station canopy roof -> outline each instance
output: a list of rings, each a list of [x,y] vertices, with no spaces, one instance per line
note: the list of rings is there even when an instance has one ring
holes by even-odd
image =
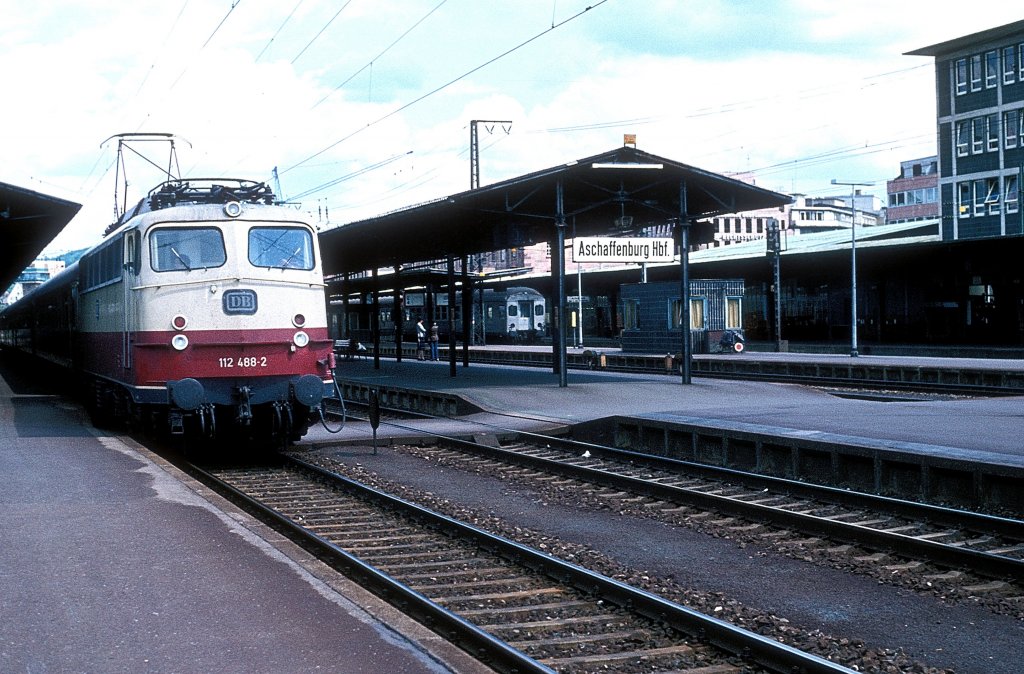
[[[675,222],[682,216],[680,204],[685,193],[685,217],[692,224],[718,215],[781,206],[790,203],[790,197],[627,146],[423,204],[320,232],[325,275],[341,274],[520,247],[553,240],[558,216],[557,195],[560,185],[567,236],[627,236],[643,228]]]
[[[8,288],[80,210],[80,204],[53,197],[5,183],[0,183],[0,280],[0,292]]]

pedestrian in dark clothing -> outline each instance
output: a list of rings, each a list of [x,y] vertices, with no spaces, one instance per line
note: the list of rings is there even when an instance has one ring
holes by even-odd
[[[437,323],[433,322],[431,326],[429,338],[430,344],[431,360],[435,361],[439,360],[439,331]]]

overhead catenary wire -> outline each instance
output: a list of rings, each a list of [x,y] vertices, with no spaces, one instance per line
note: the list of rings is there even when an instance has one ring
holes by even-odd
[[[217,34],[237,7],[241,4],[242,0],[233,0],[228,11],[197,51],[197,53],[203,51],[209,44]],[[191,62],[182,69],[175,81],[168,87],[168,92],[174,89],[191,67]]]
[[[693,110],[687,113],[596,122],[570,126],[528,130],[524,133],[562,133],[657,123],[667,118],[696,118],[753,109],[780,99],[793,100],[805,100],[834,94],[838,89],[849,88],[844,84],[817,85],[796,91],[788,90],[780,94],[744,99]],[[762,170],[768,175],[838,161],[845,158],[885,151],[892,151],[908,146],[921,145],[920,140],[928,136],[916,136],[908,139],[887,140],[867,147],[858,145],[834,149],[824,153],[768,166],[763,169],[749,169],[743,172],[752,174]],[[879,82],[896,80],[930,69],[931,64],[922,64],[864,76],[857,87],[862,90],[879,86]],[[402,191],[415,182],[421,185],[425,180],[407,181]]]
[[[302,160],[285,169],[280,173],[286,173],[307,163],[360,133],[390,118],[462,80],[476,72],[492,64],[513,53],[558,28],[576,19],[595,8],[606,3],[609,0],[601,0],[549,28],[544,30],[513,47],[478,65],[446,83],[441,85],[385,114],[348,134]]]
[[[847,152],[850,154],[844,155],[842,150],[838,148],[836,151],[830,151],[830,155],[826,156],[813,155],[795,159],[789,162],[784,162],[778,165],[770,164],[760,169],[754,169],[769,171],[769,174],[783,172],[827,162],[832,161],[831,157],[853,156],[856,154],[865,154],[864,150],[860,148],[852,148]],[[568,133],[576,130],[583,131],[593,129],[598,129],[611,128],[622,125],[645,124],[651,124],[656,123],[662,119],[661,117],[643,117],[639,118],[605,121],[599,121],[588,124],[572,126],[567,126],[548,129],[541,129],[531,132],[534,133]],[[720,106],[711,106],[697,110],[692,111],[692,116],[712,115],[753,106],[763,103],[765,99],[747,99],[734,102]],[[880,80],[905,76],[906,73],[933,67],[931,63],[923,65],[918,65],[908,68],[881,73],[864,78],[861,83],[865,86],[869,86],[867,81],[872,78]],[[442,0],[442,2],[436,5],[431,9],[395,41],[383,50],[372,60],[368,61],[365,67],[369,67],[377,59],[391,48],[407,34],[414,29],[432,13],[442,6],[446,0]],[[206,39],[200,50],[210,44],[213,39],[222,29],[228,19],[232,14],[233,10],[240,4],[240,0],[231,3],[231,8],[223,17]],[[788,90],[788,96],[795,96],[797,100],[807,97],[812,97],[824,95],[820,89],[832,90],[828,84],[823,87],[813,87],[796,91]],[[396,114],[404,110],[428,96],[439,91],[441,87],[397,109],[366,126],[357,130],[352,134],[340,140],[345,140],[389,116]],[[560,23],[555,23],[554,18],[557,11],[557,4],[553,4],[551,27],[553,29],[561,25],[575,17],[575,16]],[[314,38],[307,43],[306,48],[313,44],[324,32],[331,22],[327,22],[320,30]],[[332,186],[338,184],[334,181],[331,181],[332,185],[325,187],[322,184],[310,189],[317,191],[328,189]],[[466,73],[463,77],[467,76],[492,62],[497,59],[493,59]],[[271,45],[274,39],[273,36],[257,57],[257,59],[264,55],[264,53]],[[290,18],[298,9],[304,0],[299,0],[297,4],[291,8],[292,14],[288,14]],[[290,20],[286,18],[284,23],[281,24],[274,36],[276,37],[286,24]],[[355,177],[362,174],[362,171],[357,171],[344,177]],[[331,94],[329,94],[312,106],[319,105],[327,99]],[[898,149],[902,145],[893,145],[888,149]],[[447,87],[462,78],[458,78],[449,82]],[[422,155],[417,147],[416,151],[422,158]],[[299,165],[298,163],[294,166],[290,167],[286,171]],[[298,53],[295,58],[301,56],[302,52]],[[186,0],[184,5],[188,5],[188,0]],[[589,11],[589,7],[583,11]],[[528,44],[529,40],[522,44]],[[770,100],[774,97],[767,97]],[[510,50],[507,54],[515,50]],[[525,133],[531,133],[529,130]],[[422,160],[418,163],[423,163]]]
[[[315,108],[340,89],[352,79],[393,48],[442,6],[448,1],[442,0],[431,9],[380,52],[362,68],[336,87],[319,101],[309,109]],[[307,43],[292,60],[293,64],[325,31],[330,25],[352,1],[348,0],[320,29]],[[258,61],[268,49],[305,0],[299,0],[274,34],[260,52],[254,61]],[[321,190],[324,186],[320,186],[303,193],[304,196]],[[345,179],[359,175],[365,171],[357,171],[353,174],[343,177]],[[286,171],[277,171],[278,176]]]
[[[407,152],[395,155],[370,165],[307,190],[291,198],[296,201],[338,184],[353,177],[366,173],[391,163],[405,156],[412,154],[412,149]]]
[[[161,53],[165,51],[167,43],[171,36],[175,31],[181,19],[189,4],[190,0],[185,0],[178,13],[164,37],[163,41],[157,50],[157,55],[153,60],[146,72],[135,93],[136,97],[140,95],[148,81],[150,76],[155,69],[160,57]]]
[[[304,1],[305,0],[298,0],[298,1],[291,11],[277,29],[273,35],[254,60],[254,62],[258,62],[270,47],[287,24],[288,24]]]
[[[606,128],[611,128],[621,125],[630,124],[630,125],[655,123],[664,117],[646,117],[623,120],[601,121],[588,124],[554,128],[534,131],[526,131],[526,133],[555,133]],[[764,103],[782,96],[793,96],[795,92],[789,91],[782,94],[759,98],[735,101],[718,106],[691,111],[688,116],[697,116],[721,113]],[[339,85],[331,92],[314,104],[314,108],[324,102],[333,93],[342,87],[360,72],[371,66],[374,62],[392,48],[444,4],[447,0],[442,0],[419,19],[398,38],[381,51],[363,67]],[[896,76],[900,76],[923,68],[930,67],[929,63],[872,75],[863,78],[863,82]],[[439,91],[442,87],[430,92],[398,109],[339,140],[336,144],[341,142],[360,132],[391,115],[395,114],[428,96]],[[797,99],[801,99],[810,96],[823,95],[834,90],[834,85],[827,85],[823,87],[814,87],[796,92]],[[204,43],[203,47],[209,44],[212,39],[222,27],[235,8],[240,4],[240,0],[236,0],[232,4],[230,9]],[[589,7],[559,23],[554,22],[554,18],[557,8],[557,2],[553,7],[551,29],[561,26],[593,8]],[[349,3],[347,1],[344,6],[333,16],[307,44],[303,51],[311,45],[326,29]],[[295,13],[304,0],[299,0],[275,33],[275,37]],[[496,59],[491,60],[466,73],[463,77],[491,63]],[[257,57],[258,60],[274,40],[273,36]],[[283,172],[290,170],[309,160],[313,155],[298,164],[286,168]],[[461,79],[458,78],[443,86],[448,86]],[[515,50],[514,49],[496,57],[499,58]],[[540,35],[538,35],[522,44],[525,45]],[[825,89],[824,94],[819,90]]]
[[[438,4],[431,9],[408,28],[397,38],[364,65],[335,87],[327,94],[314,104],[311,108],[315,108],[324,102],[362,72],[372,67],[373,64],[404,39],[414,30],[442,6],[448,1],[442,0]]]
[[[309,41],[291,61],[293,65],[326,30],[343,11],[351,4],[351,0],[347,0],[342,6]]]

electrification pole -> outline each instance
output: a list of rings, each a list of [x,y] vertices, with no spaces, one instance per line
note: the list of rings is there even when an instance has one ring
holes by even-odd
[[[485,128],[489,133],[493,132],[494,124],[501,124],[507,136],[510,132],[512,121],[506,120],[471,120],[470,127],[470,150],[471,176],[471,190],[479,187],[480,180],[479,169],[479,153],[478,124],[490,124]],[[485,343],[485,337],[486,329],[485,325],[486,319],[484,315],[483,290],[481,287],[480,316],[480,323],[481,343]],[[467,257],[467,265],[475,259],[478,273],[483,271],[482,258],[480,254],[476,254],[471,257]]]
[[[512,121],[504,120],[472,120],[470,124],[470,152],[471,174],[471,189],[475,189],[479,187],[479,155],[478,124],[488,124],[492,126],[484,127],[489,133],[493,132],[494,124],[501,124],[507,136],[510,133]]]

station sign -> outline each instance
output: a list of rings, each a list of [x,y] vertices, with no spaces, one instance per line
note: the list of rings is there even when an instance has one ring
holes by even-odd
[[[578,237],[572,243],[572,260],[577,263],[596,262],[630,262],[639,263],[670,262],[674,261],[674,240],[670,238],[593,237]]]

